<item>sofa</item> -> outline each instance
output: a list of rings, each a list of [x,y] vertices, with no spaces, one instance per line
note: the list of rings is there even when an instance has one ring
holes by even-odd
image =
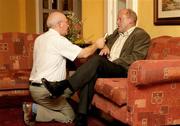
[[[0,36],[0,97],[13,96],[28,96],[29,94],[29,87],[28,82],[29,76],[32,66],[32,59],[33,49],[34,39],[39,35],[37,34],[22,33],[16,32],[10,33],[12,32],[8,32],[6,33],[1,33]]]
[[[129,69],[127,78],[98,78],[95,85],[95,94],[93,98],[92,105],[101,111],[105,113],[115,119],[129,125],[134,126],[148,126],[173,125],[180,124],[180,92],[177,90],[180,89],[180,37],[162,36],[158,36],[160,37],[153,38],[146,59],[137,61],[132,64]],[[12,33],[8,32],[9,33],[1,33],[0,36],[0,100],[2,99],[7,102],[12,102],[7,98],[14,97],[19,100],[20,104],[26,99],[20,99],[20,97],[26,97],[31,99],[29,93],[29,77],[32,66],[32,56],[34,40],[39,34],[22,33],[16,32]],[[0,107],[4,105],[1,103]],[[83,61],[85,59],[80,59]]]
[[[162,36],[158,36],[160,37],[152,38],[150,46],[146,59],[144,60],[135,61],[130,67],[128,71],[128,78],[99,78],[96,83],[95,88],[95,93],[92,104],[101,111],[117,120],[129,125],[134,126],[149,126],[180,125],[180,37]]]

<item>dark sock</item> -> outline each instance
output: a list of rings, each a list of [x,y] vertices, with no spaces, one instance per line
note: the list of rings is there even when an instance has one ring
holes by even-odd
[[[78,116],[79,117],[83,117],[87,118],[87,114],[82,113],[78,113],[77,117]]]
[[[75,126],[87,126],[88,118],[87,119],[87,114],[79,113],[78,114],[75,121]]]
[[[32,112],[32,120],[35,121],[36,119],[36,113]]]

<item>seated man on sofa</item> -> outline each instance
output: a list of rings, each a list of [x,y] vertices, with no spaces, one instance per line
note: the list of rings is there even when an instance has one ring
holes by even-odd
[[[71,123],[74,119],[75,115],[73,110],[69,103],[68,103],[65,95],[55,98],[49,97],[49,93],[41,82],[41,78],[45,77],[51,81],[58,81],[66,79],[66,58],[72,61],[76,58],[85,58],[94,53],[98,49],[102,49],[105,43],[105,39],[101,38],[99,39],[91,45],[83,49],[76,45],[72,44],[68,39],[64,37],[68,32],[68,21],[65,15],[60,12],[55,11],[51,13],[48,17],[47,21],[47,25],[50,29],[45,33],[36,38],[34,45],[33,56],[33,66],[29,80],[30,80],[30,92],[33,99],[36,103],[29,103],[25,102],[23,105],[24,117],[24,121],[26,125],[33,125],[35,121],[45,122],[52,121],[56,121],[66,123]]]
[[[69,88],[73,92],[80,90],[80,99],[78,107],[78,113],[76,119],[75,126],[87,126],[87,119],[88,109],[91,103],[93,95],[94,87],[97,77],[127,77],[128,68],[134,61],[142,59],[146,57],[148,49],[150,42],[150,36],[142,28],[136,27],[137,17],[136,13],[130,9],[122,9],[119,10],[117,22],[118,27],[106,40],[106,44],[102,50],[100,51],[100,55],[96,55],[89,59],[86,63],[79,67],[75,73],[69,78],[65,80],[57,82],[52,82],[47,78],[42,78],[42,82],[51,94],[51,95],[56,97],[61,96],[66,88]],[[107,55],[107,58],[106,58],[101,55]]]

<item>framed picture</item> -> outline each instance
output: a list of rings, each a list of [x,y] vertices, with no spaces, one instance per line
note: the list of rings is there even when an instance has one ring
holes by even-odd
[[[179,25],[180,23],[180,0],[154,0],[154,24],[157,25]]]

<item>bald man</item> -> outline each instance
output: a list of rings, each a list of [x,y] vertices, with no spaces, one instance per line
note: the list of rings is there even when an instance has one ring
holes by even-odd
[[[49,93],[46,89],[41,82],[41,78],[45,78],[51,81],[60,81],[66,79],[66,59],[73,61],[77,58],[85,58],[91,55],[98,49],[103,49],[105,40],[102,38],[99,39],[90,46],[83,49],[76,45],[72,44],[68,39],[64,37],[68,32],[68,21],[66,17],[63,13],[59,12],[52,12],[48,17],[47,22],[47,26],[50,28],[47,32],[39,36],[35,41],[33,53],[33,66],[29,80],[30,80],[30,92],[33,99],[36,103],[26,103],[28,102],[23,103],[24,121],[26,125],[33,125],[35,121],[46,122],[52,121],[56,121],[66,123],[71,123],[74,119],[75,115],[73,110],[69,104],[66,99],[68,96],[67,92],[60,96],[55,98],[49,97]]]

